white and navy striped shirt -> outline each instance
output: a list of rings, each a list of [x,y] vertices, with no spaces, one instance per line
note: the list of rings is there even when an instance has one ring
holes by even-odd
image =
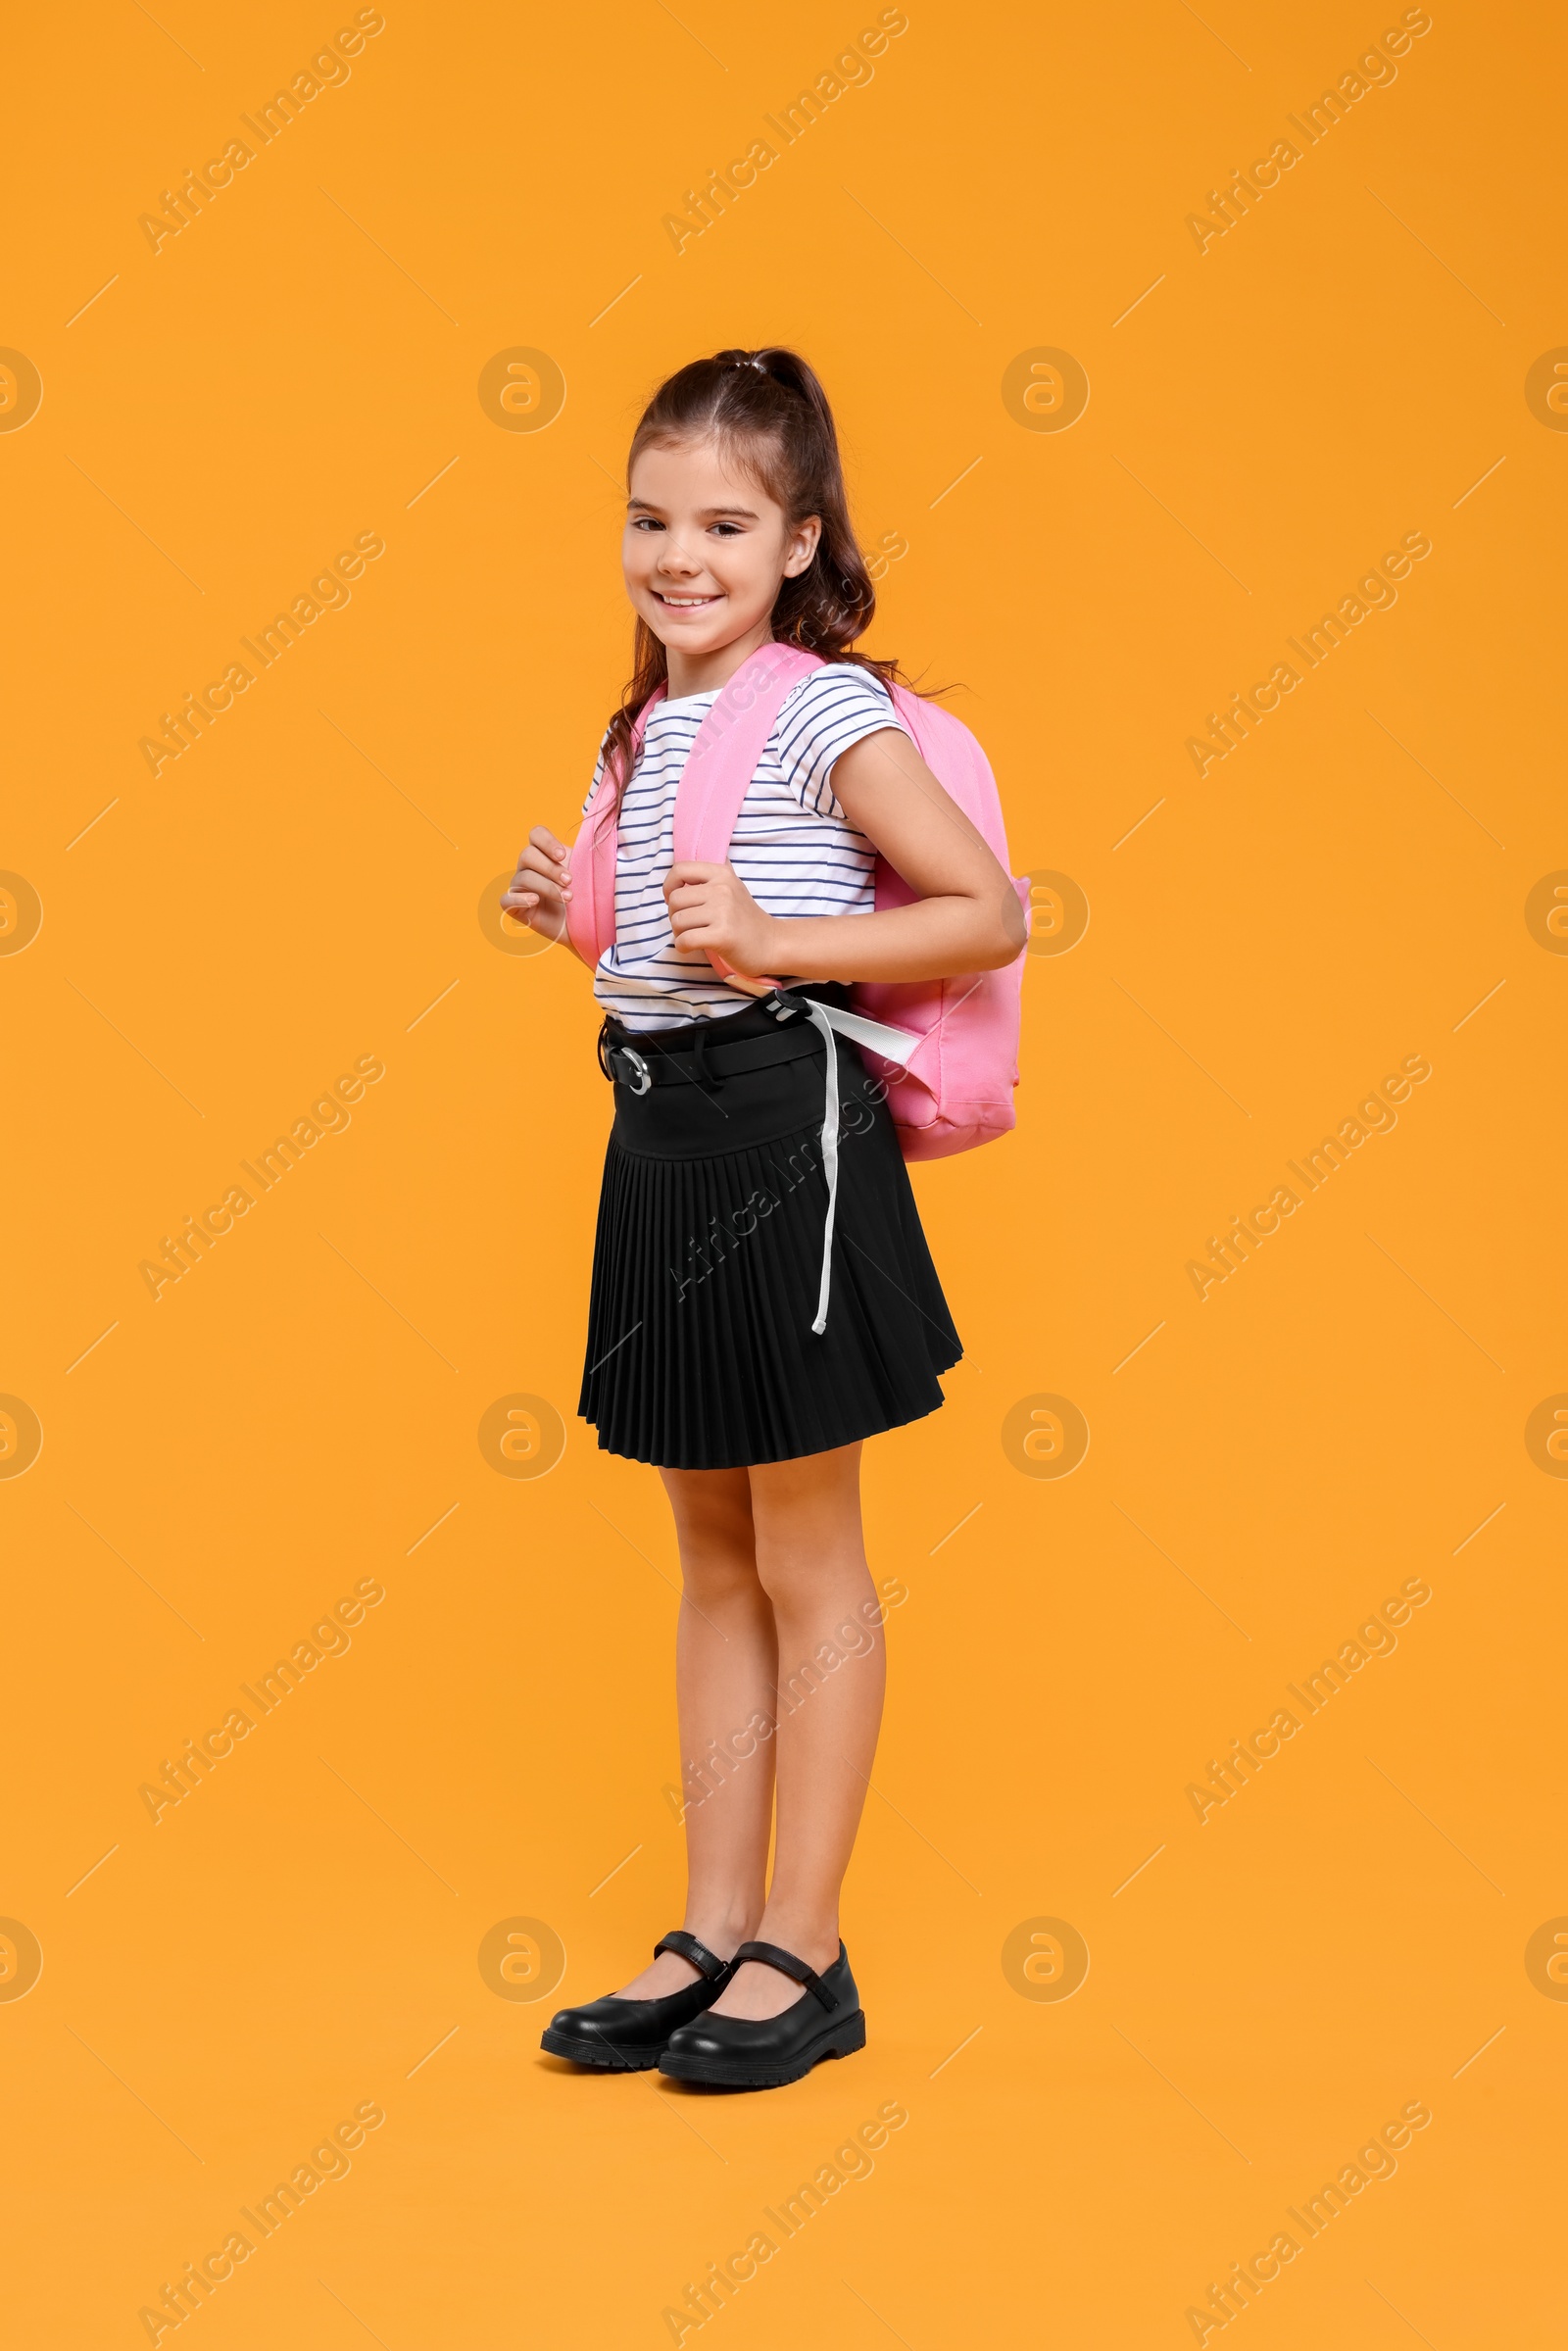
[[[870,733],[895,727],[906,733],[880,679],[856,665],[831,662],[809,672],[785,698],[738,815],[729,859],[757,903],[771,915],[794,918],[873,912],[875,846],[848,820],[830,786],[833,766],[842,754]],[[754,999],[726,984],[701,950],[676,954],[662,885],[673,860],[673,823],[677,786],[702,721],[716,699],[718,689],[656,705],[622,802],[618,823],[614,944],[601,956],[595,976],[595,999],[633,1031],[739,1012]],[[589,802],[604,770],[605,750],[602,744]]]

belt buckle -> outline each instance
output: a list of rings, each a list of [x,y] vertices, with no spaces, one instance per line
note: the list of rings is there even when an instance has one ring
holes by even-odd
[[[639,1082],[634,1083],[630,1080],[622,1079],[629,1092],[639,1097],[651,1090],[652,1079],[650,1067],[642,1055],[630,1047],[621,1046],[612,1049],[612,1058],[630,1062]]]

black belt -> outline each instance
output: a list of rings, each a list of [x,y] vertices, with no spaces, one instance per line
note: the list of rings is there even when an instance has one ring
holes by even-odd
[[[678,1046],[659,1043],[657,1037],[644,1033],[635,1045],[612,1035],[609,1018],[600,1032],[598,1055],[602,1072],[639,1097],[658,1085],[722,1083],[725,1076],[815,1054],[821,1048],[818,1030],[806,1018],[807,999],[776,989],[735,1019],[749,1020],[754,1013],[766,1013],[781,1026],[730,1042],[710,1042],[712,1030],[729,1025],[725,1015],[692,1025]]]

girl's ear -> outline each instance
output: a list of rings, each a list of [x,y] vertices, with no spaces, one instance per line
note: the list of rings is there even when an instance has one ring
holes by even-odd
[[[788,539],[783,576],[790,577],[798,576],[808,567],[814,557],[821,533],[821,518],[815,514],[803,519]]]

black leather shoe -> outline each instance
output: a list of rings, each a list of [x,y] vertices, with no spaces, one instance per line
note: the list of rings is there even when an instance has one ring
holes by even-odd
[[[843,1942],[837,1960],[820,1976],[797,1956],[773,1944],[754,1941],[739,1946],[731,1969],[753,1960],[768,1964],[806,1987],[802,1998],[771,2019],[752,2020],[726,2015],[701,2015],[672,2033],[659,2063],[661,2072],[682,2081],[733,2087],[778,2087],[802,2078],[823,2059],[855,2053],[865,2045],[865,2022]]]
[[[557,2012],[541,2038],[541,2046],[549,2052],[598,2070],[649,2070],[655,2067],[672,2032],[698,2016],[716,1998],[733,1974],[735,1963],[720,1960],[690,1933],[673,1930],[655,1946],[655,1956],[671,1949],[701,1971],[697,1981],[662,1997],[642,1998],[608,1995],[585,2005]]]

